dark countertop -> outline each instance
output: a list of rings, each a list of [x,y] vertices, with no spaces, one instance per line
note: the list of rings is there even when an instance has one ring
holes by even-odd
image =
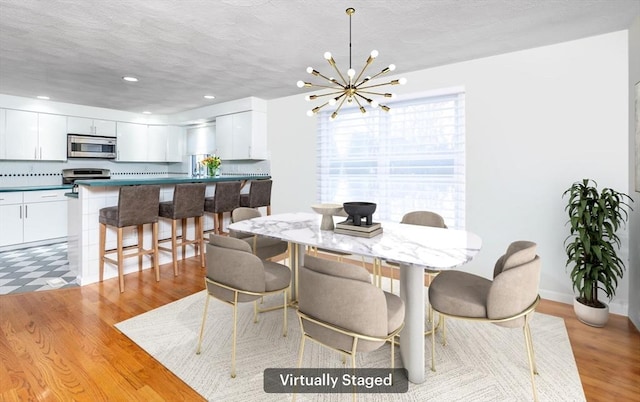
[[[32,191],[51,190],[68,189],[72,189],[73,185],[69,184],[60,184],[56,185],[42,185],[22,186],[0,187],[0,192],[15,192]]]
[[[106,179],[84,180],[77,180],[74,184],[92,187],[111,186],[141,185],[144,184],[170,184],[189,183],[202,182],[211,183],[229,181],[259,180],[264,179],[270,179],[271,175],[224,175],[217,177],[206,177],[183,175],[175,175],[155,177],[154,176],[124,176],[127,178],[116,178]]]

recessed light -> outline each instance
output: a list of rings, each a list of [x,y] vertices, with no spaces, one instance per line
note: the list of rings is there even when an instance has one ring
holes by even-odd
[[[124,80],[130,82],[136,82],[139,80],[135,77],[129,76],[125,76],[121,78]]]
[[[146,114],[148,114],[149,115],[153,113],[149,111],[144,111],[141,113]]]
[[[47,96],[37,96],[37,99],[46,100],[48,100],[51,99]]]
[[[204,98],[207,99],[215,99],[215,96],[211,95],[204,95]]]

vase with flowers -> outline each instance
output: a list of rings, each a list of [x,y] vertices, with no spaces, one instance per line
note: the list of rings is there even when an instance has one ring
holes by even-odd
[[[220,175],[220,171],[221,161],[220,157],[214,155],[203,159],[200,164],[204,165],[207,169],[207,171],[209,176],[218,176]]]

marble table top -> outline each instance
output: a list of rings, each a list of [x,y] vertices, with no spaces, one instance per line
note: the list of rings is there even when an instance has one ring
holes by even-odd
[[[301,212],[271,215],[233,223],[228,228],[241,232],[268,236],[299,244],[311,246],[363,256],[377,257],[385,260],[442,270],[457,267],[471,260],[481,249],[482,239],[474,233],[460,230],[436,228],[382,221],[383,234],[370,238],[339,234],[329,230],[320,230],[321,215]],[[334,217],[334,223],[344,221],[345,217]]]

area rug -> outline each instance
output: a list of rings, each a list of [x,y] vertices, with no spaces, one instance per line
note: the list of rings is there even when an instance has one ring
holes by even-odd
[[[268,368],[296,368],[300,334],[300,328],[295,310],[289,309],[288,320],[289,332],[287,337],[282,337],[282,310],[261,314],[258,323],[253,323],[253,306],[249,303],[240,306],[238,316],[237,375],[235,379],[230,378],[232,319],[232,308],[214,299],[210,301],[201,354],[195,355],[204,306],[206,292],[198,293],[116,324],[118,329],[205,398],[211,401],[276,401],[291,400],[291,394],[272,394],[263,392],[263,371]],[[426,343],[426,381],[421,384],[409,384],[409,392],[398,394],[358,394],[359,401],[524,401],[533,399],[526,352],[522,330],[505,328],[485,323],[476,323],[459,320],[447,320],[447,345],[436,344],[436,373],[430,370],[431,343],[429,338]],[[539,375],[535,377],[540,401],[584,401],[585,398],[564,322],[561,318],[536,313],[530,325]],[[337,353],[321,347],[312,342],[306,342],[303,367],[342,368],[342,361]],[[389,367],[390,345],[385,345],[379,350],[357,355],[357,367],[362,368]],[[299,394],[297,401],[351,401],[351,394]],[[401,367],[400,354],[396,353],[396,367]],[[280,299],[265,300],[265,305],[277,303]]]

